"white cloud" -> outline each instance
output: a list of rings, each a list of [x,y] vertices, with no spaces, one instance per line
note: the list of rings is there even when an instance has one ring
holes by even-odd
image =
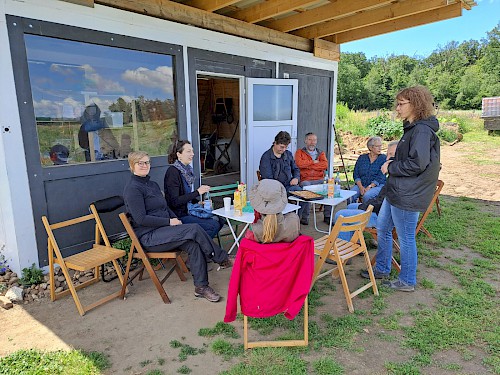
[[[85,64],[81,66],[85,71],[85,77],[87,84],[91,86],[91,88],[95,89],[99,92],[104,92],[121,93],[125,92],[125,88],[118,83],[118,82],[103,78],[100,74],[98,74],[92,66],[88,64]]]
[[[158,66],[155,70],[151,70],[147,68],[141,67],[134,70],[126,70],[122,75],[122,79],[123,79],[129,82],[136,83],[143,86],[151,88],[158,88],[168,94],[173,94],[173,77],[172,68],[167,66]]]

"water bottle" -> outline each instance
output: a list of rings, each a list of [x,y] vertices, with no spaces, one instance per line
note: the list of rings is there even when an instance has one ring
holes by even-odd
[[[205,196],[204,205],[204,209],[208,210],[212,210],[212,200],[211,200],[209,192],[207,192]]]
[[[322,195],[325,196],[327,196],[328,192],[328,172],[326,171],[325,170],[324,177],[322,191]]]
[[[340,198],[341,196],[340,192],[341,188],[340,183],[340,175],[338,171],[337,174],[335,178],[334,194],[334,198]]]

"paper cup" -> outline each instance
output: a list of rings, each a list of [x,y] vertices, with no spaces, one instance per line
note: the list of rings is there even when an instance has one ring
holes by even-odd
[[[224,207],[225,211],[230,211],[231,203],[231,197],[224,197],[223,199],[224,203]]]

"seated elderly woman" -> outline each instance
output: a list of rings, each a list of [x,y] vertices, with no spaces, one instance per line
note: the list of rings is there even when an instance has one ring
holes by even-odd
[[[249,199],[252,206],[256,212],[256,221],[251,225],[255,241],[262,243],[293,242],[299,236],[300,226],[300,220],[298,215],[294,211],[284,215],[281,213],[287,204],[287,195],[285,187],[279,181],[270,179],[263,179],[258,184],[253,186],[249,192]]]
[[[193,189],[193,184],[195,180],[193,169],[190,164],[195,154],[192,146],[190,142],[186,140],[179,140],[173,145],[173,149],[169,156],[169,163],[172,164],[167,170],[164,179],[164,186],[165,198],[169,206],[184,224],[189,223],[199,224],[207,233],[211,238],[215,237],[224,224],[224,219],[218,216],[214,215],[208,218],[194,216],[189,209],[191,205],[197,205],[200,196],[210,191],[210,186],[206,185],[201,185],[198,189]]]
[[[164,245],[161,251],[180,249],[188,252],[191,272],[193,276],[196,297],[203,297],[212,302],[218,302],[221,296],[208,285],[207,260],[211,259],[220,264],[221,268],[232,267],[232,262],[225,251],[216,245],[203,229],[197,224],[183,224],[169,207],[162,193],[158,184],[150,179],[150,158],[146,152],[136,151],[128,155],[129,164],[132,175],[124,190],[123,196],[127,210],[132,218],[132,225],[142,245],[149,247],[160,245]]]
[[[364,200],[369,200],[378,195],[382,187],[386,182],[386,177],[381,171],[381,166],[386,162],[386,156],[381,153],[382,143],[382,139],[379,137],[370,137],[367,142],[367,146],[369,153],[361,155],[356,162],[353,174],[355,185],[350,189],[357,192],[351,199],[351,202],[356,202],[359,197],[362,196]]]

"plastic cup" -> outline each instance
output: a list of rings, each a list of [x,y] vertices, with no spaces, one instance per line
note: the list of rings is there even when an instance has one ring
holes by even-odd
[[[225,211],[230,211],[231,203],[231,197],[224,197],[223,199],[224,203],[224,207]]]

